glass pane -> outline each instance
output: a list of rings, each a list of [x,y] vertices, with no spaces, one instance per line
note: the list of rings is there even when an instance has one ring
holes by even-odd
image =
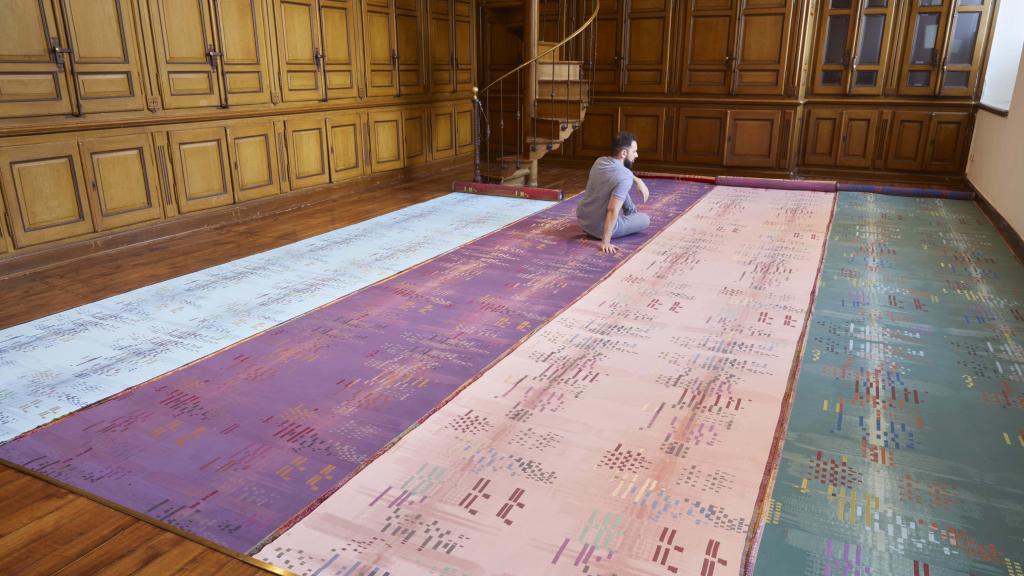
[[[831,9],[850,9],[852,0],[831,0]]]
[[[823,63],[828,64],[843,64],[849,28],[849,16],[844,15],[842,16],[831,16],[829,19]]]
[[[944,86],[951,88],[967,88],[970,76],[970,71],[948,71],[944,78]]]
[[[948,59],[948,64],[972,64],[981,14],[976,12],[958,13],[955,20],[953,34],[951,38]]]
[[[857,71],[855,79],[855,84],[858,86],[872,86],[876,85],[878,73],[877,71]]]
[[[867,0],[867,8],[884,8],[888,6],[888,0]]]
[[[884,15],[866,15],[862,20],[861,34],[859,40],[858,63],[865,64],[878,64],[880,61],[880,55],[882,44],[882,40],[886,16]]]
[[[929,86],[932,72],[926,70],[924,71],[911,71],[908,76],[908,85],[912,87],[925,87]]]
[[[919,6],[923,7],[927,7],[940,6],[942,5],[943,0],[920,0]]]
[[[915,34],[911,62],[914,64],[933,64],[939,24],[939,14],[919,14]]]
[[[984,5],[984,0],[960,0],[960,6],[979,6]]]
[[[831,70],[827,71],[822,71],[822,85],[831,86],[836,85],[840,85],[842,82],[843,71],[839,70]]]

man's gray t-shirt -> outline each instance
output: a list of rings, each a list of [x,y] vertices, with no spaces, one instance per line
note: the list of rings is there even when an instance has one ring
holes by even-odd
[[[581,228],[588,234],[597,238],[602,238],[608,205],[612,196],[624,201],[619,217],[621,221],[623,215],[636,213],[636,208],[629,194],[633,181],[634,174],[621,161],[611,157],[603,157],[596,160],[590,172],[585,192],[581,201],[577,206],[576,215]],[[616,221],[616,227],[621,223]]]

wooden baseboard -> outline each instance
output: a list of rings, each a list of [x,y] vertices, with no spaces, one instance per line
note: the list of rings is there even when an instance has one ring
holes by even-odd
[[[965,179],[967,186],[975,192],[977,203],[992,222],[1006,242],[1019,261],[1024,265],[1024,240],[1021,236],[998,211],[973,184],[970,180]]]
[[[202,229],[234,224],[307,207],[334,199],[344,195],[398,183],[426,175],[452,171],[454,180],[472,173],[472,157],[463,156],[429,163],[410,168],[365,176],[346,182],[288,192],[239,204],[178,216],[128,229],[95,234],[83,239],[73,239],[18,250],[0,257],[0,279],[13,277],[100,253],[123,248]],[[468,168],[469,172],[456,175],[456,170]]]

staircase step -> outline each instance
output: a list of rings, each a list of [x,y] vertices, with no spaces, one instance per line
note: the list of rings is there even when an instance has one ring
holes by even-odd
[[[577,122],[582,119],[586,108],[583,102],[578,101],[556,100],[537,100],[537,117],[554,117],[570,119]]]
[[[537,63],[537,78],[539,81],[552,80],[580,80],[581,63],[577,61],[569,61],[547,62],[541,61]]]
[[[538,82],[537,95],[539,99],[551,99],[553,94],[555,99],[562,99],[566,98],[582,100],[589,95],[589,81],[585,80],[543,80]]]
[[[548,138],[554,140],[566,140],[579,127],[580,121],[575,119],[568,119],[557,117],[535,117],[535,122],[531,121],[531,126],[536,126],[535,133],[536,137]]]
[[[560,50],[556,49],[550,53],[541,57],[539,62],[554,62],[558,61]],[[542,54],[558,44],[555,42],[550,42],[540,41],[538,44],[538,49],[537,53],[538,55]]]
[[[544,157],[547,153],[555,151],[561,147],[562,141],[554,139],[538,137],[530,137],[528,140],[528,157],[534,160],[539,160]]]

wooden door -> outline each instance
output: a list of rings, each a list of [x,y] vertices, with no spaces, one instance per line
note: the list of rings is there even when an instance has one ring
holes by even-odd
[[[365,156],[364,123],[361,115],[349,112],[340,112],[327,115],[330,156],[331,182],[339,182],[360,176],[365,173]]]
[[[431,110],[430,132],[431,136],[431,156],[434,159],[447,158],[456,155],[456,122],[455,105],[447,104],[435,105]]]
[[[312,101],[324,100],[326,96],[323,85],[323,50],[321,46],[318,6],[316,0],[280,0],[277,6],[278,57],[279,61],[282,87],[282,99],[287,102]]]
[[[94,232],[94,226],[76,143],[67,141],[43,144],[5,148],[0,148],[0,175],[5,202],[9,211],[14,247],[21,248]]]
[[[70,56],[75,88],[82,113],[144,110],[146,103],[141,77],[133,4],[127,0],[61,0],[62,12],[67,25],[72,52]]]
[[[234,199],[227,142],[224,128],[201,128],[197,129],[172,131],[167,135],[171,152],[178,208],[181,213],[185,213],[233,204]]]
[[[455,125],[456,147],[456,154],[461,154],[473,151],[474,147],[473,136],[473,118],[474,110],[471,102],[457,102],[455,105]]]
[[[864,95],[881,95],[884,89],[886,72],[889,68],[890,58],[894,51],[893,40],[898,2],[894,0],[868,0],[861,5],[854,30],[854,41],[852,69],[847,85],[849,94]]]
[[[397,51],[391,11],[386,1],[382,4],[368,0],[364,5],[364,57],[367,87],[367,95],[372,96],[391,96],[398,95],[397,66]]]
[[[424,22],[422,16],[423,12],[420,8],[420,0],[394,0],[394,26],[396,33],[398,86],[400,95],[421,94],[426,92],[426,61],[424,47]]]
[[[898,91],[902,95],[934,95],[938,85],[940,61],[943,53],[951,5],[955,0],[912,0],[908,21],[907,33],[903,43],[903,64]]]
[[[598,16],[593,25],[594,29],[595,43],[593,78],[595,93],[618,93],[622,90],[621,82],[624,58],[622,17],[621,13],[627,0],[603,0],[599,8]]]
[[[621,130],[633,133],[637,141],[638,147],[638,158],[650,161],[662,161],[668,159],[666,133],[668,127],[667,110],[664,106],[650,106],[644,107],[634,106],[622,107],[620,115]],[[609,139],[608,146],[612,143]]]
[[[170,109],[197,107],[218,106],[222,105],[219,72],[216,59],[208,53],[216,51],[212,19],[208,4],[203,0],[151,0],[150,11],[155,35],[157,66],[159,74],[159,86],[164,107]]]
[[[703,94],[729,94],[732,87],[738,0],[687,0],[687,20],[683,45],[683,69],[681,77],[680,91],[684,93]]]
[[[929,133],[931,114],[927,112],[897,111],[893,116],[889,137],[888,153],[886,163],[886,167],[891,170],[916,171],[920,170],[922,166]]]
[[[627,93],[666,93],[668,88],[670,31],[672,22],[673,3],[666,0],[628,0],[628,5],[623,17],[623,26],[625,53],[623,91]]]
[[[370,153],[371,160],[370,164],[371,172],[375,173],[402,168],[403,164],[404,153],[402,147],[403,140],[402,129],[403,120],[401,111],[374,111],[369,114]]]
[[[268,80],[267,61],[268,52],[265,40],[265,19],[262,0],[215,0],[217,34],[223,76],[222,83],[227,105],[261,104],[270,103],[270,84]]]
[[[161,193],[151,141],[147,133],[136,135],[96,139],[81,141],[79,145],[84,166],[85,181],[89,187],[97,231],[102,231],[162,218]]]
[[[805,125],[806,129],[804,144],[804,164],[815,166],[835,166],[837,161],[843,114],[842,110],[826,108],[811,108],[808,113]]]
[[[728,115],[725,160],[725,166],[771,168],[777,163],[779,134],[782,117],[782,110],[731,110]]]
[[[732,94],[783,95],[790,47],[791,28],[797,0],[744,0],[741,9],[736,54],[736,63]]]
[[[877,140],[877,128],[879,120],[879,112],[871,110],[848,110],[843,113],[841,132],[841,138],[838,149],[837,166],[851,168],[871,168],[875,152],[875,144]]]
[[[232,170],[231,172],[237,201],[242,202],[276,194],[281,191],[278,151],[275,140],[276,136],[273,123],[269,121],[262,121],[228,126],[227,133]]]
[[[453,6],[450,0],[430,0],[429,33],[430,57],[430,79],[431,91],[435,93],[447,93],[454,92],[455,76],[454,64],[453,23]]]
[[[66,55],[54,51],[67,49],[49,3],[36,0],[4,0],[3,15],[0,19],[0,118],[44,115],[67,114],[73,112],[67,75]]]
[[[933,172],[955,173],[961,171],[965,163],[965,151],[968,145],[968,136],[971,118],[971,114],[967,112],[944,112],[932,114],[929,127],[928,143],[925,153],[923,166],[926,171]]]
[[[473,51],[472,20],[473,5],[472,0],[454,0],[453,5],[454,9],[453,24],[455,59],[455,91],[468,91],[473,86],[473,61],[472,57]]]
[[[320,0],[322,31],[324,81],[328,99],[354,98],[361,95],[356,64],[356,55],[358,50],[355,0]]]
[[[719,109],[681,108],[678,112],[678,126],[676,134],[675,161],[686,164],[719,165],[723,162],[726,132],[727,111]]]
[[[409,166],[420,164],[428,160],[429,145],[427,135],[428,111],[421,108],[402,109],[402,125],[404,160],[404,165]]]
[[[576,155],[593,158],[611,155],[610,148],[613,137],[619,130],[619,108],[614,106],[600,105],[591,105],[587,111],[586,120],[580,126],[578,130]]]
[[[857,23],[858,3],[853,0],[820,0],[820,11],[818,18],[817,40],[813,59],[813,77],[811,81],[812,91],[817,94],[844,94],[847,90],[854,40],[854,30]]]
[[[977,90],[992,10],[991,6],[994,0],[978,0],[964,1],[957,2],[952,15],[952,20],[948,40],[945,47],[941,75],[939,82],[939,95],[946,96],[972,97]]]
[[[330,181],[327,134],[327,125],[323,117],[290,119],[285,122],[285,135],[288,152],[289,183],[292,190],[325,184]]]

